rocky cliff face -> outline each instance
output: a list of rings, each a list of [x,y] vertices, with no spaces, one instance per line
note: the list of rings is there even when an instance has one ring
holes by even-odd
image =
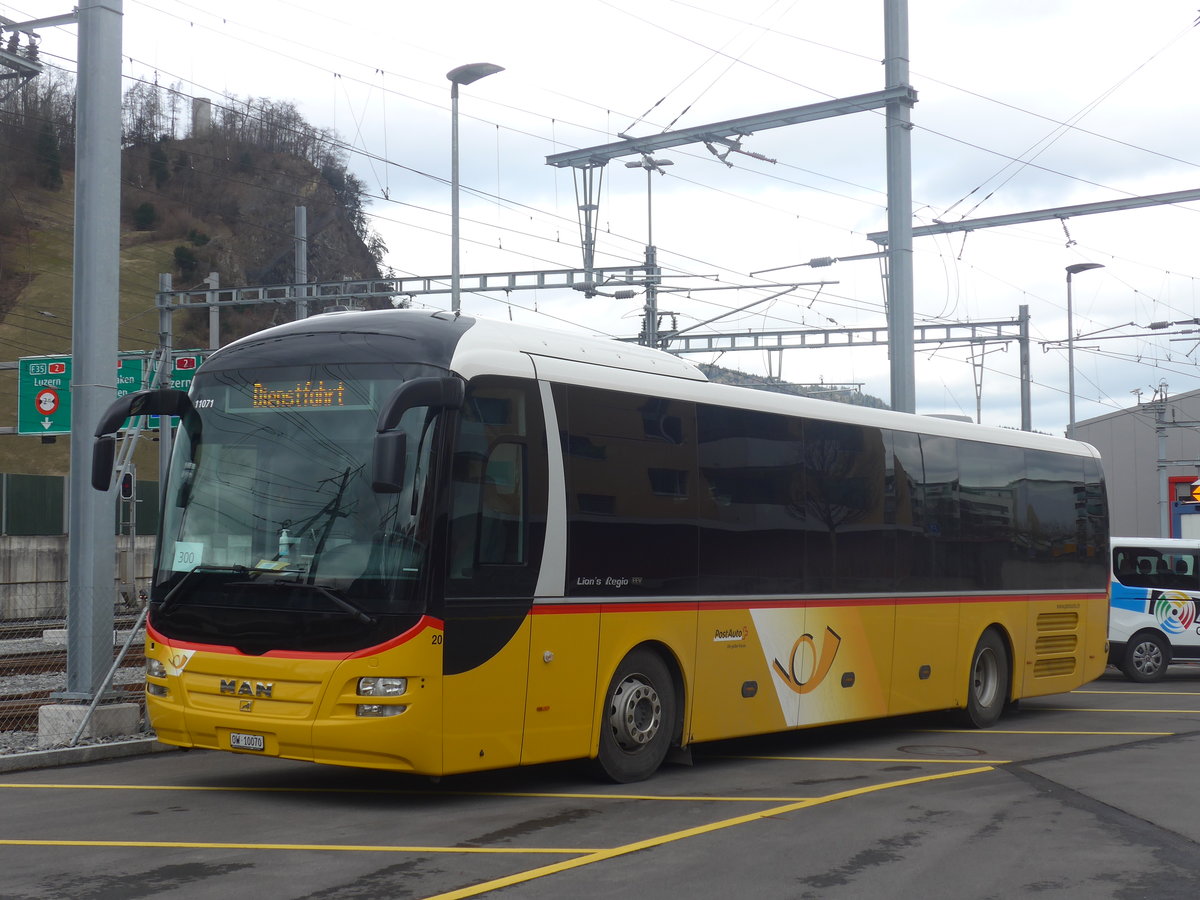
[[[158,342],[158,312],[154,301],[160,273],[172,273],[175,289],[199,288],[213,271],[225,287],[293,282],[295,207],[306,207],[308,226],[307,276],[310,282],[375,277],[384,248],[366,223],[363,186],[333,154],[318,151],[302,155],[258,142],[243,141],[219,131],[203,139],[170,139],[131,143],[123,150],[119,322],[120,351],[152,349]],[[72,353],[74,173],[65,165],[54,180],[39,177],[37,165],[15,166],[16,154],[0,163],[0,360]],[[47,445],[29,436],[0,435],[0,472],[59,474],[66,472],[68,437]],[[292,317],[289,303],[221,311],[220,344]],[[176,348],[208,348],[210,341],[207,311],[201,309],[176,312],[173,324]],[[0,426],[15,426],[18,401],[16,370],[0,368]]]

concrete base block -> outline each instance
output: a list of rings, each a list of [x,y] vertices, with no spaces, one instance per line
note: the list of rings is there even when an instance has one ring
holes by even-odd
[[[72,739],[87,715],[89,707],[85,704],[50,704],[39,708],[38,739],[38,749],[66,746]],[[99,706],[95,709],[79,739],[105,738],[139,734],[140,709],[137,703],[119,703]]]
[[[60,646],[65,647],[67,644],[67,630],[64,628],[43,629],[42,638],[43,642],[51,646]]]

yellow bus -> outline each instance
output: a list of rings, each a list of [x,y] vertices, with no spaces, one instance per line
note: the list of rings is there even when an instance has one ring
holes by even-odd
[[[590,757],[615,781],[641,780],[697,742],[924,711],[959,709],[970,724],[985,728],[1018,698],[1067,691],[1098,676],[1106,662],[1108,518],[1100,462],[1092,447],[1055,438],[710,383],[688,361],[635,345],[438,312],[389,310],[325,313],[244,338],[208,356],[187,394],[165,390],[131,394],[115,402],[98,426],[92,482],[110,489],[116,436],[130,414],[181,416],[163,501],[158,557],[149,604],[146,685],[150,723],[168,744],[435,775]]]

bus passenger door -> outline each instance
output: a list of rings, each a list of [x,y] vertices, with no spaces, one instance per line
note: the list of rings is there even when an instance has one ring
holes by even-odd
[[[446,773],[518,765],[524,724],[532,603],[545,537],[546,497],[546,444],[540,400],[534,382],[515,378],[481,377],[470,382],[453,447],[450,480],[443,666],[443,768]]]
[[[593,717],[596,688],[600,614],[598,606],[568,606],[552,600],[536,604],[532,621],[532,637],[530,645],[528,695],[521,763],[528,764],[587,757],[591,751]]]

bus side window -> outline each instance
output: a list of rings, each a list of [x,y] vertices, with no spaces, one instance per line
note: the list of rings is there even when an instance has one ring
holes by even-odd
[[[458,427],[450,479],[449,536],[447,552],[447,592],[453,596],[531,596],[536,581],[543,539],[547,500],[546,449],[543,416],[537,391],[532,383],[502,377],[481,377],[471,382]]]
[[[524,531],[524,446],[518,443],[504,442],[494,447],[488,457],[483,474],[479,514],[478,563],[485,565],[518,565],[525,562]]]

